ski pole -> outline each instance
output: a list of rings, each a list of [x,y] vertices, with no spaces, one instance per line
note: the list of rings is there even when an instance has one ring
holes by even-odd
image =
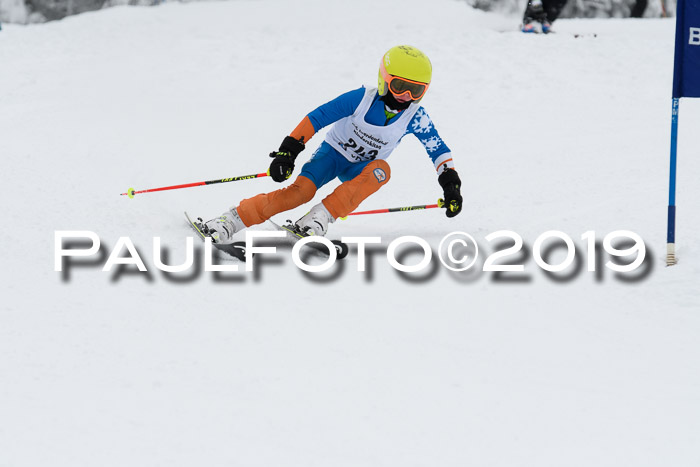
[[[121,193],[122,196],[126,195],[130,198],[134,198],[134,195],[137,194],[153,192],[185,188],[197,186],[201,186],[214,184],[231,182],[256,178],[265,177],[269,175],[269,173],[257,173],[259,174],[254,174],[221,179],[197,182],[185,184],[162,187],[137,191],[133,188],[129,188],[126,193]]]
[[[437,204],[423,205],[409,206],[392,208],[388,208],[365,211],[353,212],[342,218],[345,219],[349,216],[360,215],[375,214],[395,212],[399,212],[419,210],[438,208],[442,208],[445,207],[444,200],[439,198]]]

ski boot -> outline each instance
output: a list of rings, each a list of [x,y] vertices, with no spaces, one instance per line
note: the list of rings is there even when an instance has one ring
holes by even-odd
[[[235,208],[231,208],[219,217],[210,220],[201,224],[201,230],[203,235],[211,238],[215,244],[228,244],[233,243],[233,235],[237,232],[247,228],[240,218]]]
[[[320,203],[311,208],[310,212],[298,220],[295,224],[301,233],[302,233],[306,236],[310,235],[325,236],[327,232],[329,223],[335,222],[334,218],[322,203]]]
[[[315,206],[304,216],[294,223],[289,219],[285,225],[278,226],[282,229],[285,230],[298,240],[304,238],[311,236],[324,236],[327,232],[329,223],[333,223],[335,220],[322,203]],[[342,259],[346,257],[349,251],[347,244],[338,240],[331,240],[336,250],[337,259]],[[326,247],[317,243],[312,243],[308,245],[324,254],[328,254]]]
[[[236,229],[235,212],[235,208],[233,210],[223,214],[221,217],[214,219],[205,223],[201,217],[193,221],[187,213],[184,213],[189,225],[199,236],[204,242],[207,238],[211,238],[215,247],[220,250],[241,261],[246,261],[246,246],[245,242],[234,242],[231,238]],[[237,220],[242,225],[240,219]]]

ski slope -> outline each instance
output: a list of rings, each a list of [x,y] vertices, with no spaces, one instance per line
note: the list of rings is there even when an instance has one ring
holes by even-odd
[[[551,36],[526,36],[517,32],[518,19],[486,14],[453,0],[321,1],[243,0],[109,9],[38,26],[4,25],[0,37],[0,138],[4,216],[0,318],[0,466],[397,466],[697,466],[700,462],[700,343],[700,208],[699,102],[683,100],[680,111],[677,242],[678,266],[664,265],[674,24],[672,20],[560,20]],[[292,262],[288,248],[258,265],[255,272],[167,276],[154,267],[152,239],[159,236],[173,265],[185,259],[185,239],[191,235],[181,212],[211,218],[247,197],[281,186],[267,178],[128,197],[118,196],[130,187],[141,189],[263,172],[272,152],[308,111],[348,90],[375,83],[379,58],[400,42],[415,45],[431,56],[435,76],[423,103],[451,150],[463,183],[464,211],[452,220],[437,210],[355,217],[331,225],[330,236],[380,236],[383,247],[404,234],[424,238],[435,248],[450,231],[468,231],[488,252],[487,234],[501,230],[516,231],[530,249],[538,235],[553,229],[567,233],[582,248],[584,232],[632,231],[643,237],[650,260],[644,278],[625,282],[598,263],[600,274],[581,270],[566,281],[552,281],[527,256],[519,281],[501,281],[491,273],[452,274],[434,259],[428,272],[399,275],[379,249],[366,272],[358,272],[356,255],[325,274],[305,275]],[[359,207],[367,209],[434,203],[441,193],[432,165],[419,142],[407,138],[389,160],[393,180]],[[104,257],[64,275],[54,270],[54,232],[63,230],[96,232],[104,246]],[[150,272],[101,272],[107,256],[123,235],[133,240]],[[300,157],[296,172],[323,139],[319,133]],[[307,211],[301,207],[274,220],[296,219]],[[333,182],[318,193],[317,202],[336,186]]]

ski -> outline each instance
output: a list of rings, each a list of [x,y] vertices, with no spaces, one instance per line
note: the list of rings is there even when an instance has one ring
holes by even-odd
[[[213,243],[214,247],[241,261],[246,261],[246,255],[245,242],[236,242],[229,244],[221,244]],[[195,222],[191,219],[187,212],[184,212],[187,221],[190,226],[198,235],[203,241],[207,236],[202,230],[203,220],[199,217]]]
[[[309,236],[309,235],[301,231],[291,220],[287,220],[287,224],[280,225],[268,219],[268,222],[278,229],[287,233],[289,238],[294,242],[298,241]],[[342,259],[346,257],[349,251],[347,244],[338,240],[331,240],[335,247],[337,256],[337,259]],[[313,242],[308,245],[322,254],[327,256],[330,254],[324,245]]]

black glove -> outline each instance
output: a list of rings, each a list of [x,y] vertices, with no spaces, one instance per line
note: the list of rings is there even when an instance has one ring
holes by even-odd
[[[455,216],[461,212],[463,199],[460,192],[461,181],[455,169],[445,169],[442,174],[438,177],[438,181],[443,189],[444,197],[444,205],[446,208],[446,216],[450,218]]]
[[[295,139],[288,135],[283,141],[278,151],[270,153],[270,157],[274,158],[269,167],[269,174],[275,182],[282,182],[290,178],[294,169],[294,162],[299,153],[306,147],[302,142]]]

